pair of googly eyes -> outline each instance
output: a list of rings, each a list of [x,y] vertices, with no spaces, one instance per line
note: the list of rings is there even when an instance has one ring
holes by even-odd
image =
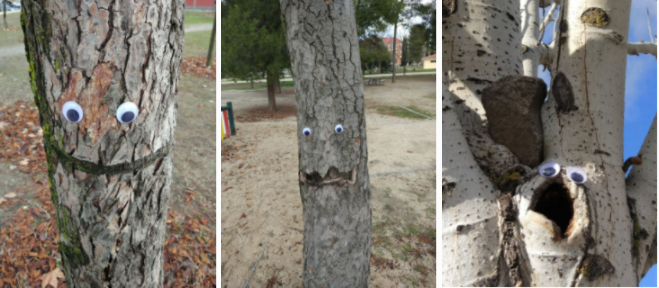
[[[133,122],[136,118],[138,114],[138,108],[133,102],[127,102],[120,105],[117,110],[116,116],[120,123],[127,124]],[[62,112],[66,120],[72,123],[77,123],[81,121],[84,115],[81,106],[75,102],[69,101],[64,104],[62,108]]]
[[[569,167],[566,172],[568,179],[578,184],[584,184],[587,180],[587,176],[586,172],[582,169],[578,167]],[[554,162],[549,162],[542,164],[539,168],[539,174],[544,177],[549,178],[553,177],[559,174],[561,169],[560,165]]]
[[[334,129],[335,133],[339,134],[343,132],[344,130],[343,126],[341,124],[337,124]],[[302,133],[306,136],[310,136],[312,132],[310,128],[306,127],[302,130]]]

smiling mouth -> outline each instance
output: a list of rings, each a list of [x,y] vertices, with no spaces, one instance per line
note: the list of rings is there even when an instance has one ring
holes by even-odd
[[[335,183],[343,183],[352,185],[356,182],[357,174],[357,167],[352,168],[352,170],[347,172],[341,172],[335,167],[331,167],[323,178],[318,172],[306,173],[300,171],[300,182],[303,183],[317,186],[330,184]]]

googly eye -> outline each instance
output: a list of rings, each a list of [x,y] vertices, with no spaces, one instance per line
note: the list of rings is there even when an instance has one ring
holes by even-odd
[[[571,167],[567,169],[567,177],[572,181],[578,184],[582,184],[586,182],[587,180],[587,176],[586,172],[582,169],[578,167]]]
[[[556,176],[560,171],[560,167],[557,163],[553,162],[549,162],[542,164],[539,168],[539,174],[544,177],[549,178]]]
[[[335,127],[335,129],[334,129],[337,134],[339,134],[343,132],[344,130],[343,126],[341,124],[337,124]]]
[[[76,123],[80,122],[83,117],[83,113],[82,109],[80,105],[73,101],[69,101],[64,104],[62,108],[62,112],[67,121],[71,122],[72,123]]]
[[[127,102],[120,105],[117,110],[116,116],[119,121],[120,122],[125,124],[133,122],[136,118],[138,114],[138,108],[134,103],[130,102]]]
[[[305,136],[310,136],[311,134],[311,129],[307,127],[305,127],[302,132]]]

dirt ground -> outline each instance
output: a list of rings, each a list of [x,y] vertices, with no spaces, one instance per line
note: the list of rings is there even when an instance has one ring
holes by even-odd
[[[244,285],[266,242],[268,245],[250,281],[250,287],[262,287],[272,285],[286,287],[301,287],[302,279],[303,224],[297,172],[298,166],[295,106],[294,87],[284,87],[276,99],[280,111],[274,114],[264,112],[267,101],[265,90],[223,90],[221,97],[222,106],[231,101],[235,110],[237,134],[222,142],[221,191],[221,270],[221,287],[240,287]],[[436,80],[434,75],[429,77],[415,77],[399,78],[394,85],[388,80],[385,86],[365,86],[366,116],[373,224],[370,287],[434,287],[436,282],[436,240],[435,236],[436,178],[436,121],[429,119],[418,120],[378,114],[376,108],[383,106],[415,106],[436,115]]]

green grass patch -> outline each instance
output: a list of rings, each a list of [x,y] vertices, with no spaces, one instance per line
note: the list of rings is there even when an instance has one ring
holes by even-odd
[[[2,15],[2,10],[0,5],[0,39],[3,39],[0,42],[0,48],[5,47],[19,45],[23,44],[23,39],[24,37],[22,29],[20,25],[20,13],[12,13],[6,15],[6,20],[9,27],[5,30],[4,21]],[[25,58],[24,54],[23,56],[24,60]]]
[[[206,57],[207,55],[212,31],[208,30],[209,31],[199,31],[195,32],[185,33],[185,44],[183,53],[183,57]],[[214,47],[214,56],[216,53],[218,47]]]
[[[221,91],[230,90],[252,90],[263,89],[267,88],[267,83],[263,82],[264,83],[254,83],[253,87],[253,89],[251,83],[229,84],[225,85],[221,85]],[[294,82],[292,81],[281,81],[280,83],[280,87],[292,87],[294,86]]]
[[[377,111],[381,114],[389,115],[394,116],[405,118],[418,119],[427,119],[427,118],[400,107],[388,106],[378,106]],[[423,115],[435,118],[435,114],[431,112],[422,110],[414,106],[410,106],[405,108],[407,108]]]
[[[205,24],[212,24],[214,20],[215,12],[213,11],[192,11],[188,10],[184,12],[184,25]]]

